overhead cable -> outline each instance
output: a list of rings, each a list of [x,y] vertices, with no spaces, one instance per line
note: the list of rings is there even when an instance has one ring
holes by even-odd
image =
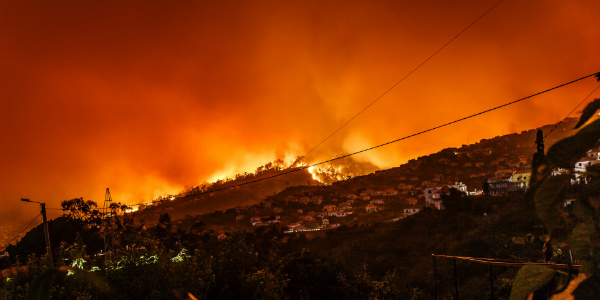
[[[21,231],[8,242],[3,246],[0,248],[4,248],[6,247],[15,240],[27,229],[40,217],[41,213],[39,213],[35,218],[28,223],[27,224]]]
[[[327,137],[301,157],[305,157],[317,148],[328,140],[334,135],[373,105],[387,94],[406,79],[419,69],[430,60],[450,44],[491,11],[500,4],[504,0],[500,0],[456,35],[436,51],[427,58],[408,73],[402,78],[364,108],[356,114]]]
[[[305,166],[299,167],[277,174],[252,180],[238,184],[198,193],[197,195],[203,195],[201,194],[211,193],[235,187],[246,185],[296,172],[345,158],[382,147],[404,140],[429,132],[469,119],[493,111],[534,97],[554,90],[574,83],[593,76],[600,73],[596,72],[562,84],[522,98],[467,116],[450,122],[427,129],[416,133],[405,136],[401,138],[355,152],[320,162]]]

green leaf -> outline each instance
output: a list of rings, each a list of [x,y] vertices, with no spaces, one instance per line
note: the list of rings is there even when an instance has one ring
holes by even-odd
[[[550,148],[546,156],[549,162],[550,162],[556,166],[569,169],[572,169],[577,161],[586,155],[586,152],[596,144],[600,138],[600,119],[599,119],[584,127],[574,135],[559,141]]]
[[[513,284],[510,296],[510,300],[526,300],[530,294],[540,289],[553,278],[555,274],[554,270],[544,266],[534,265],[526,265],[519,270]]]
[[[43,300],[50,299],[50,295],[51,283],[52,280],[55,275],[60,273],[60,271],[56,269],[50,269],[45,272],[31,283],[25,298],[27,300]]]
[[[584,222],[577,225],[572,232],[571,237],[571,246],[573,251],[573,255],[575,259],[581,262],[583,271],[589,276],[595,269],[591,262],[592,248],[592,239],[594,235],[594,228],[592,224]]]
[[[560,175],[558,176],[553,176],[545,178],[541,183],[541,184],[535,195],[535,205],[537,213],[550,233],[557,227],[560,220],[563,200],[563,192],[570,183],[570,175]]]
[[[576,130],[578,128],[582,125],[588,121],[595,113],[599,108],[600,110],[600,99],[595,99],[593,102],[589,103],[583,111],[579,121],[575,127]]]

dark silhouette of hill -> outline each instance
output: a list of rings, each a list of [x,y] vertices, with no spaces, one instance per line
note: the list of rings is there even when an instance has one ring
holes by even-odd
[[[546,135],[550,134],[545,141],[546,149],[558,141],[573,134],[577,119],[569,118],[558,124],[550,124],[538,128],[482,140],[473,144],[459,147],[446,148],[436,153],[416,158],[400,166],[364,175],[360,174],[373,169],[368,166],[360,168],[353,165],[351,175],[335,174],[338,178],[347,178],[322,187],[336,193],[352,193],[369,188],[395,188],[401,184],[410,185],[417,190],[428,184],[436,184],[462,182],[468,186],[469,190],[481,189],[484,181],[500,169],[511,169],[526,168],[531,162],[537,130],[542,129]],[[218,211],[222,211],[239,206],[249,206],[257,204],[269,197],[281,198],[290,195],[291,187],[312,186],[323,186],[306,169],[280,176],[274,176],[289,171],[293,168],[282,169],[277,161],[258,168],[255,173],[237,174],[234,179],[221,180],[214,183],[193,188],[183,193],[184,195],[172,201],[165,200],[141,210],[135,213],[135,221],[143,220],[150,224],[154,224],[162,213],[169,213],[174,220]],[[256,182],[251,182],[263,178],[269,178]],[[326,183],[332,182],[331,176]],[[339,162],[334,166],[339,168]],[[286,195],[279,195],[282,191]]]

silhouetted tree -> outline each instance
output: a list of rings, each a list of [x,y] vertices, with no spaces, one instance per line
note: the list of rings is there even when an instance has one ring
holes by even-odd
[[[83,197],[62,201],[61,205],[64,215],[74,219],[78,219],[84,221],[90,221],[100,217],[99,211],[95,209],[97,207],[97,203],[91,200],[84,200]]]

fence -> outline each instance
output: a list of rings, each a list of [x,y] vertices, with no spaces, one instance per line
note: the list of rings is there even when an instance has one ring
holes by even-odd
[[[495,300],[494,291],[494,285],[493,266],[511,267],[520,267],[526,265],[540,265],[555,269],[563,269],[580,270],[581,266],[579,265],[556,264],[552,263],[515,262],[513,262],[487,258],[478,258],[457,256],[441,255],[432,254],[434,271],[434,291],[435,299],[438,300],[437,289],[437,263],[436,258],[449,259],[453,260],[454,281],[455,291],[455,300],[459,300],[459,295],[458,274],[456,264],[456,260],[462,260],[480,264],[485,264],[489,265],[490,279],[491,300]]]

